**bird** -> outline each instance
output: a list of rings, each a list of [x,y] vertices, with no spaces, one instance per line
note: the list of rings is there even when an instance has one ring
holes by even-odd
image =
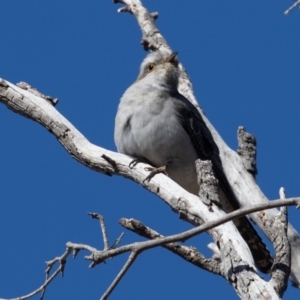
[[[219,183],[220,197],[222,203],[228,212],[238,209],[239,205],[236,197],[224,173],[219,155],[219,150],[199,111],[187,98],[178,91],[179,80],[181,71],[179,67],[178,52],[173,52],[156,50],[148,54],[141,64],[139,74],[135,82],[126,90],[121,98],[116,115],[114,138],[118,152],[134,157],[133,165],[141,161],[146,162],[153,166],[150,170],[150,175],[146,178],[149,179],[159,172],[163,172],[183,188],[193,194],[198,195],[199,191],[195,163],[196,159],[211,160],[214,172]],[[247,242],[257,267],[261,272],[268,273],[272,266],[273,259],[265,245],[247,218],[243,217],[234,221],[243,238]]]

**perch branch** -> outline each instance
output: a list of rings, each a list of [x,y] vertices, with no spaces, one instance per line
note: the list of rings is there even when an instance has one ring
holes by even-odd
[[[58,140],[70,154],[74,158],[91,169],[109,175],[121,175],[131,179],[146,187],[150,191],[156,194],[162,199],[183,217],[190,222],[198,225],[210,221],[217,220],[225,214],[217,207],[214,208],[213,213],[209,211],[208,207],[201,202],[198,197],[187,192],[166,176],[159,174],[152,179],[149,183],[143,183],[148,174],[145,170],[145,164],[141,163],[133,168],[128,167],[133,158],[107,150],[89,143],[85,137],[49,103],[43,99],[28,91],[22,89],[3,80],[0,80],[0,102],[3,102],[6,106],[14,111],[39,123],[49,130]],[[227,223],[226,225],[219,227],[213,229],[210,233],[215,240],[224,245],[230,240],[232,244],[231,248],[237,248],[236,252],[244,258],[240,260],[244,265],[248,263],[251,267],[255,268],[251,254],[246,244],[233,224]],[[252,272],[250,276],[257,285],[261,278]],[[238,289],[240,293],[244,293],[244,288],[235,284],[234,287]],[[270,289],[269,293],[273,297],[273,291]],[[102,156],[109,157],[110,162]],[[91,267],[95,266],[93,261]]]

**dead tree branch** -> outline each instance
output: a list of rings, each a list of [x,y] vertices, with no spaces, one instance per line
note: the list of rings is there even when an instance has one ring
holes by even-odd
[[[287,15],[294,9],[300,5],[300,0],[296,0],[293,5],[292,5],[283,13],[286,15]]]
[[[291,266],[291,250],[289,241],[287,235],[288,214],[287,207],[283,206],[278,214],[274,220],[266,220],[270,233],[273,237],[272,241],[275,251],[275,257],[274,264],[272,269],[271,280],[270,280],[273,285],[275,290],[280,297],[282,297],[287,287],[290,274]],[[286,199],[284,188],[280,188],[280,199]]]
[[[181,233],[164,237],[151,229],[146,227],[136,220],[128,220],[122,219],[120,222],[123,226],[151,240],[143,242],[138,242],[115,248],[116,243],[119,243],[121,237],[118,238],[113,247],[108,247],[108,239],[106,230],[103,216],[97,213],[87,213],[94,218],[99,220],[102,229],[104,246],[104,250],[99,250],[89,245],[70,242],[66,243],[67,249],[62,255],[47,262],[46,279],[42,285],[30,294],[19,297],[17,299],[26,300],[42,291],[42,298],[46,288],[55,277],[60,273],[63,275],[66,259],[72,251],[74,259],[82,249],[92,253],[84,258],[93,262],[88,266],[92,268],[99,264],[104,263],[106,259],[114,257],[127,252],[131,252],[127,261],[101,299],[107,299],[139,254],[146,250],[160,246],[164,247],[188,261],[201,268],[222,276],[231,281],[237,270],[231,269],[238,267],[239,263],[244,262],[241,258],[236,260],[239,256],[236,252],[234,257],[226,254],[233,252],[229,245],[233,245],[229,240],[225,247],[229,247],[225,252],[221,252],[224,263],[223,264],[213,259],[208,259],[193,248],[179,245],[177,241],[185,241],[195,236],[253,212],[269,209],[281,206],[290,206],[295,205],[300,206],[300,198],[292,198],[294,199],[275,200],[267,204],[263,204],[237,210],[224,216],[218,220],[212,221],[197,227]],[[285,272],[284,276],[277,270],[283,270],[276,265],[273,270],[271,281],[274,286],[278,287],[276,291],[283,294],[286,286],[279,285],[279,282],[287,282],[289,272]],[[288,261],[290,258],[290,252],[284,252],[285,249],[276,252],[278,266],[282,261],[282,257],[284,257],[284,261],[289,269]],[[57,261],[60,265],[55,272],[49,277],[50,271]],[[255,271],[251,268],[246,268],[244,274],[239,270],[244,280],[249,274],[249,270]],[[280,213],[281,218],[283,216],[285,224],[285,234],[286,232],[287,213]],[[275,226],[277,222],[283,222],[279,219],[267,227]],[[227,266],[226,266],[230,257],[232,267]],[[277,239],[274,243],[275,246],[280,244]],[[228,267],[230,271],[230,276],[228,272]]]

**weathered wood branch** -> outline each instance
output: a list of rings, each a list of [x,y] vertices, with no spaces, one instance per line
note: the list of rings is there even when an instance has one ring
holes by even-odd
[[[0,80],[0,101],[14,111],[39,123],[52,133],[69,153],[72,157],[93,170],[109,175],[121,175],[143,185],[150,191],[157,195],[188,221],[197,225],[220,219],[224,217],[224,213],[219,207],[214,205],[212,211],[196,196],[189,193],[166,176],[159,174],[154,177],[149,183],[143,183],[148,174],[144,169],[146,165],[141,163],[131,169],[129,165],[132,160],[130,157],[101,148],[92,144],[67,120],[48,102],[41,98],[6,81]],[[234,224],[230,222],[210,230],[209,232],[221,249],[227,249],[226,255],[223,256],[221,265],[223,274],[232,274],[235,280],[228,280],[241,298],[248,298],[250,293],[256,299],[264,299],[268,298],[277,299],[278,297],[272,286],[266,284],[255,270],[255,268],[251,254],[247,245],[241,237]],[[263,289],[267,292],[263,295],[258,291]],[[252,283],[245,286],[246,279]]]
[[[165,248],[189,262],[202,269],[206,270],[215,274],[220,275],[220,265],[219,260],[206,258],[204,255],[199,252],[196,248],[179,244],[178,242],[167,243],[161,246]],[[118,222],[125,228],[138,234],[139,235],[149,239],[162,239],[165,237],[152,229],[146,226],[139,221],[134,219],[127,219],[123,218]]]
[[[287,207],[281,207],[280,211],[274,220],[266,220],[268,229],[272,237],[272,241],[275,251],[275,258],[274,263],[272,269],[271,279],[270,281],[274,287],[275,290],[280,297],[282,297],[287,287],[291,268],[291,249],[287,234],[288,224],[288,214]],[[285,192],[282,187],[280,190],[280,198],[285,200]]]
[[[242,260],[235,250],[230,248],[231,240],[224,251],[220,251],[221,256],[216,259],[209,259],[205,257],[194,248],[181,245],[177,242],[187,240],[193,237],[252,212],[279,206],[288,206],[295,205],[300,206],[300,198],[293,198],[295,199],[276,200],[267,204],[263,204],[237,210],[224,216],[218,220],[210,222],[178,234],[165,237],[138,221],[133,219],[121,219],[120,224],[124,227],[151,240],[144,242],[137,242],[116,248],[122,238],[123,232],[111,247],[109,246],[106,228],[103,216],[97,213],[87,213],[93,218],[99,220],[102,233],[104,247],[103,250],[99,250],[89,245],[70,242],[66,244],[67,249],[63,254],[47,262],[46,278],[44,283],[34,291],[17,299],[26,300],[39,293],[42,293],[41,298],[42,300],[47,287],[60,272],[63,276],[67,258],[72,252],[74,259],[81,250],[89,251],[91,254],[84,258],[91,261],[90,267],[92,268],[110,258],[129,252],[131,253],[123,267],[100,299],[107,299],[140,253],[144,251],[155,247],[162,246],[198,267],[208,271],[222,276],[235,285],[236,271],[229,268],[228,274],[228,262],[233,268],[240,268],[239,263]],[[274,222],[268,222],[268,229],[272,231],[271,229],[274,225],[277,230],[278,234],[272,233],[274,237],[274,246],[276,250],[276,263],[273,268],[271,282],[279,296],[282,296],[286,288],[290,269],[290,249],[285,250],[289,245],[286,232],[287,226],[287,212],[286,207],[281,209],[280,213]],[[240,283],[242,289],[248,274],[247,272],[242,274],[242,279]],[[57,268],[50,277],[50,272],[56,263],[60,264]],[[230,256],[233,251],[234,257]],[[281,247],[282,240],[284,247]]]
[[[244,127],[240,126],[238,129],[238,148],[237,153],[239,154],[246,169],[246,170],[254,176],[257,174],[256,157],[256,140],[255,136],[246,132]]]
[[[286,15],[287,15],[293,10],[297,7],[299,7],[300,3],[300,0],[296,0],[296,1],[294,0],[294,4],[289,7],[284,13]]]
[[[217,204],[218,206],[222,206],[221,201],[220,203],[218,188],[219,190],[218,182],[213,173],[213,169],[212,162],[210,161],[201,161],[199,158],[196,162],[196,164],[197,180],[199,185],[199,195],[200,199],[205,199],[204,203],[208,206],[209,206],[213,203]]]

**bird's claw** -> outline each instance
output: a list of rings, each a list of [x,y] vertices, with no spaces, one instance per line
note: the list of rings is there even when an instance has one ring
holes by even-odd
[[[132,160],[129,164],[129,168],[131,169],[135,167],[138,163],[142,162],[144,161],[140,158],[136,158]]]
[[[145,169],[146,171],[150,171],[150,173],[143,181],[143,183],[148,182],[157,174],[162,173],[166,175],[167,177],[168,175],[166,170],[166,166],[164,166],[156,168],[152,167],[146,167]]]

